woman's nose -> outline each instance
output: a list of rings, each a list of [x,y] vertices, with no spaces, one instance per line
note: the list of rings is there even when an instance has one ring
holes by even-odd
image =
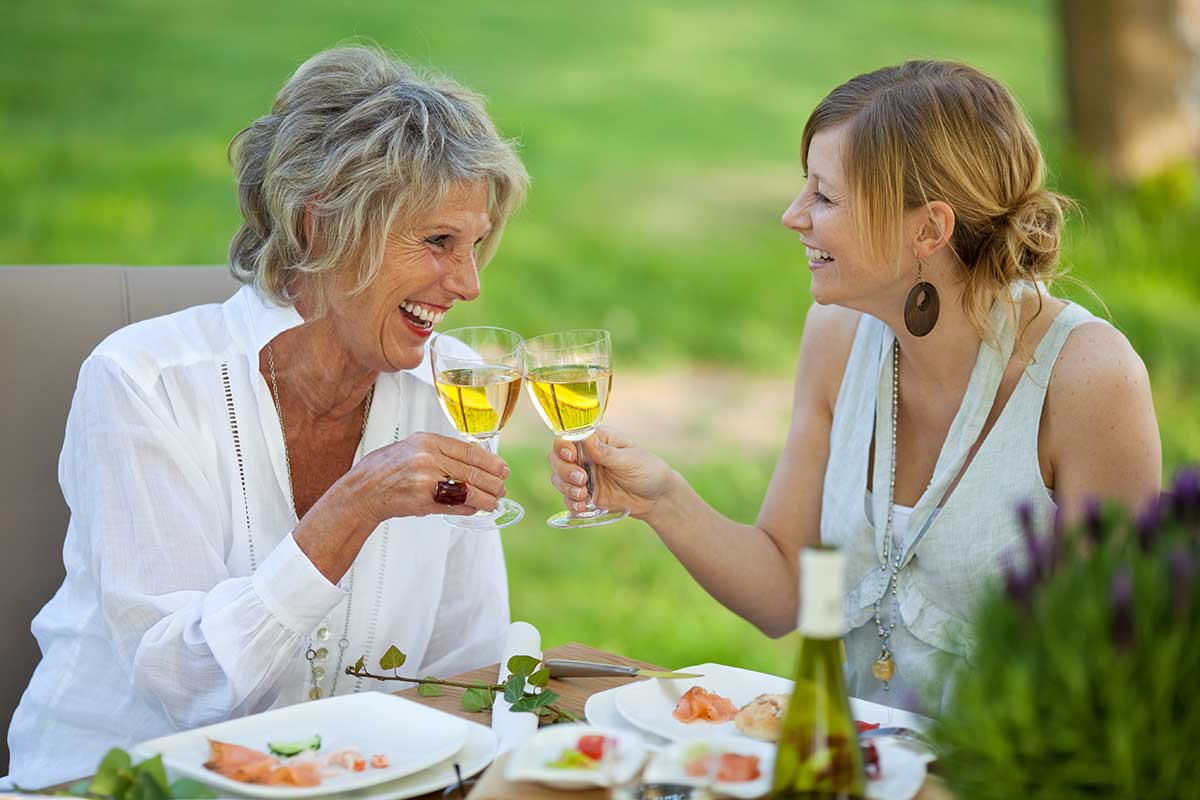
[[[803,231],[811,228],[811,219],[806,202],[802,202],[804,196],[799,194],[785,210],[781,218],[781,223],[790,230]]]
[[[476,300],[480,294],[480,285],[476,255],[473,249],[468,257],[455,261],[447,271],[444,281],[445,288],[460,299],[466,301]]]

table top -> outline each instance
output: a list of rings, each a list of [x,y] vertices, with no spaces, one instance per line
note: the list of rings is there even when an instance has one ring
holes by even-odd
[[[499,758],[483,772],[468,796],[470,800],[607,800],[607,792],[601,789],[564,791],[555,790],[528,783],[512,784],[503,778],[506,755]],[[585,701],[593,694],[641,679],[617,677],[551,679],[549,688],[561,696],[557,704],[583,718]],[[573,659],[634,666],[649,669],[665,669],[661,666],[624,657],[577,643],[572,643],[548,649],[544,654],[545,658]],[[447,687],[445,696],[421,697],[415,688],[399,692],[400,696],[485,725],[491,725],[491,711],[473,713],[462,710],[459,698],[463,690]],[[931,776],[915,800],[952,800],[952,796],[937,777]],[[454,677],[456,681],[494,683],[497,678],[499,664],[494,664]],[[442,792],[422,796],[419,800],[442,800]]]
[[[607,800],[607,793],[601,789],[578,791],[558,791],[528,783],[512,784],[502,778],[506,755],[500,757],[481,774],[468,796],[470,800]],[[552,678],[548,687],[561,697],[556,704],[574,713],[582,720],[587,699],[593,694],[641,679],[620,677]],[[395,693],[405,698],[487,726],[491,725],[491,712],[467,712],[462,709],[460,699],[463,689],[445,686],[445,694],[437,697],[422,697],[414,687]],[[575,659],[661,670],[666,668],[654,664],[627,658],[578,643],[571,643],[548,649],[544,654],[545,658]],[[954,800],[952,796],[938,777],[930,776],[915,800]],[[491,684],[497,680],[499,663],[454,676],[452,680],[467,683],[480,682]],[[421,796],[415,800],[444,800],[440,791]],[[60,789],[65,790],[70,784],[64,784]]]

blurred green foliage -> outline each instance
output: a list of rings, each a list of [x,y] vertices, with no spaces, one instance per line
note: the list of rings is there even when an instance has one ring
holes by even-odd
[[[799,140],[805,117],[826,91],[855,74],[914,56],[964,59],[1007,82],[1021,101],[1047,147],[1055,187],[1080,199],[1086,214],[1070,228],[1066,257],[1076,275],[1098,291],[1151,369],[1168,465],[1200,459],[1200,414],[1196,414],[1200,334],[1200,199],[1193,167],[1134,190],[1114,190],[1074,157],[1067,143],[1054,8],[1051,0],[918,0],[902,4],[881,0],[834,4],[790,0],[564,3],[255,1],[156,2],[152,0],[7,0],[0,44],[0,263],[220,264],[239,217],[224,148],[235,132],[268,110],[274,94],[293,69],[314,52],[359,36],[450,74],[486,95],[501,130],[519,139],[534,185],[526,208],[514,219],[497,258],[484,274],[484,297],[447,323],[490,322],[533,334],[564,327],[599,325],[614,331],[620,368],[676,368],[693,362],[725,362],[785,378],[793,366],[808,299],[804,252],[777,219],[801,183]],[[539,519],[553,507],[541,453],[512,451],[516,477],[509,494],[528,502],[531,519],[507,533],[515,615],[539,623],[549,644],[576,639],[676,666],[712,659],[786,672],[790,646],[770,641],[708,599],[645,529],[634,523],[569,535],[542,529]],[[769,456],[729,453],[680,467],[714,503],[741,521],[753,520],[772,466]]]

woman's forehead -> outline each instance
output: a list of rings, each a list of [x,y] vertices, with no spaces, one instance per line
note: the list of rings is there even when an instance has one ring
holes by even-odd
[[[843,146],[847,130],[844,125],[821,130],[813,135],[809,145],[807,163],[808,174],[817,176],[819,180],[840,184],[843,180],[842,157]]]

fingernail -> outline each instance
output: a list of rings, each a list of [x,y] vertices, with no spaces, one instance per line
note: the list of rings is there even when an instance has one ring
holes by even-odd
[[[587,492],[581,487],[575,487],[570,490],[571,495],[577,499],[582,500]]]
[[[573,461],[573,455],[572,451],[568,448],[561,448],[560,451],[560,456],[563,460],[568,461]]]
[[[571,473],[571,480],[575,483],[583,485],[586,481],[586,474],[580,470],[576,470]]]
[[[512,471],[506,463],[502,468],[502,473],[505,478],[509,477]]]

